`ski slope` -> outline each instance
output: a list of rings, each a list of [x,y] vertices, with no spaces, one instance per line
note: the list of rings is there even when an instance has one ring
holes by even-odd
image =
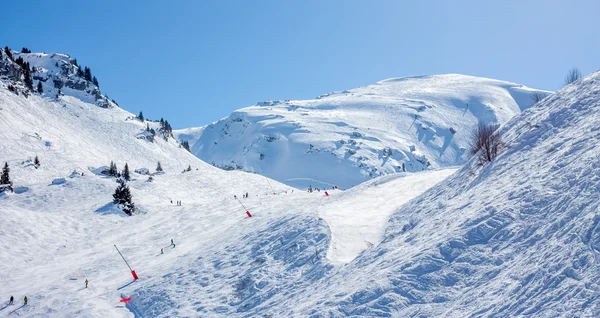
[[[600,169],[598,158],[600,151],[600,71],[564,88],[510,121],[501,130],[508,147],[495,161],[480,167],[474,159],[455,174],[403,206],[392,215],[381,244],[367,250],[339,271],[312,286],[311,290],[283,302],[275,316],[293,316],[340,317],[344,316],[397,317],[600,317],[599,209]]]
[[[348,191],[330,190],[328,198],[323,191],[310,193],[298,190],[256,174],[218,169],[203,162],[185,150],[172,138],[155,137],[153,143],[142,137],[147,124],[158,130],[158,123],[135,120],[133,115],[117,107],[104,108],[75,96],[17,95],[7,90],[7,83],[0,78],[0,160],[9,162],[15,193],[0,193],[0,282],[0,317],[104,317],[247,316],[267,314],[280,303],[282,297],[290,297],[335,271],[336,266],[350,261],[368,247],[363,241],[379,242],[387,218],[395,207],[440,180],[452,171],[430,171],[409,176],[401,175],[385,178]],[[111,203],[117,181],[98,172],[113,160],[120,170],[128,162],[133,178],[129,183],[138,212],[129,218]],[[140,278],[134,283],[128,268],[113,246],[118,246]],[[346,207],[375,195],[381,201],[371,206]],[[153,180],[149,176],[132,172],[139,169],[149,169]],[[4,301],[12,294],[17,303],[8,307]],[[165,173],[155,173],[155,166],[160,161]],[[247,191],[250,197],[241,199],[244,208],[233,196],[242,197]],[[37,156],[42,164],[36,168],[31,160]],[[378,195],[375,190],[388,184],[387,190]],[[118,300],[130,296],[131,302],[125,305]],[[395,189],[404,187],[406,193],[398,196]],[[28,306],[21,306],[24,295],[29,298]],[[246,218],[244,207],[251,211],[253,218]],[[169,246],[171,238],[176,244],[175,249]],[[87,278],[90,283],[87,289],[83,284]],[[191,171],[182,173],[189,164]],[[365,215],[372,217],[365,223]]]
[[[227,170],[234,169],[255,172],[297,188],[305,189],[309,187],[330,188],[335,185],[346,189],[375,177],[404,171],[413,172],[463,165],[469,157],[465,150],[468,146],[469,135],[478,122],[504,123],[533,104],[532,94],[544,96],[550,93],[509,82],[456,74],[387,79],[364,87],[324,95],[311,100],[269,101],[235,111],[228,117],[206,126],[176,131],[178,138],[189,141],[193,153],[204,161]]]

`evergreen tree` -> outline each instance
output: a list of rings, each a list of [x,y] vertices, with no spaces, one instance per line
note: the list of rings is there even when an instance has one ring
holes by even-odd
[[[162,172],[163,170],[160,162],[157,163],[156,171],[158,172]]]
[[[91,82],[92,80],[92,74],[90,68],[86,66],[84,69],[84,77],[86,81]]]
[[[117,176],[117,168],[116,164],[112,161],[111,161],[108,172],[109,176]]]
[[[132,215],[135,211],[135,206],[132,200],[132,196],[129,187],[125,183],[121,183],[115,190],[115,192],[113,195],[113,203],[119,205],[119,208],[128,215]]]
[[[10,178],[9,175],[10,170],[7,162],[5,162],[5,164],[2,170],[2,174],[0,176],[0,184],[2,185],[11,184]]]
[[[43,89],[41,81],[38,81],[37,87],[37,91],[39,94],[43,94]]]
[[[141,110],[138,116],[138,119],[143,122],[145,120],[144,117],[143,113]]]
[[[32,51],[27,48],[23,47],[21,51],[21,53],[32,53],[30,52]]]
[[[184,140],[185,141],[181,141],[181,146],[188,151],[190,151],[191,152],[189,144],[189,142]]]
[[[146,131],[149,132],[150,132],[150,128],[148,122],[147,125]]]
[[[126,163],[124,167],[124,169],[122,173],[122,175],[124,179],[124,180],[129,181],[130,181],[131,177],[130,176],[129,167],[128,169],[128,164]]]
[[[34,159],[34,163],[36,166],[40,166],[40,162],[38,156],[36,155]]]
[[[30,71],[28,67],[24,67],[24,83],[27,88],[32,91],[34,90],[33,85],[33,81],[31,77]]]
[[[77,76],[82,78],[84,77],[84,73],[81,67],[78,67],[77,72],[76,71]]]
[[[14,61],[14,59],[10,50],[8,47],[9,46],[5,46],[4,50],[6,54],[9,59]]]
[[[76,66],[78,66],[78,63],[76,58],[75,57],[72,61],[72,64]]]
[[[99,86],[99,84],[97,79],[94,75],[92,80],[93,84],[97,86],[98,88]]]

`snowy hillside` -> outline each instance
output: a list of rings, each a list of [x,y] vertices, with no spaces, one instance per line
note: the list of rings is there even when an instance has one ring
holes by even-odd
[[[566,87],[512,120],[501,131],[509,147],[491,164],[481,167],[473,160],[454,175],[402,207],[390,220],[382,244],[368,250],[338,272],[314,285],[310,290],[282,303],[277,316],[302,316],[335,317],[345,316],[420,317],[600,317],[600,239],[599,216],[600,164],[597,157],[600,152],[600,71]]]
[[[532,94],[537,93],[545,97],[548,93],[513,83],[461,75],[443,75],[389,79],[365,87],[324,95],[312,100],[268,101],[236,111],[226,118],[204,127],[175,131],[179,138],[190,142],[192,152],[201,159],[218,167],[256,172],[289,185],[304,189],[310,185],[314,187],[329,188],[333,185],[348,188],[374,177],[403,171],[412,172],[461,165],[468,159],[465,151],[470,133],[479,121],[503,123],[533,104]]]
[[[104,108],[108,108],[118,106],[100,92],[98,81],[89,68],[78,65],[78,61],[65,54],[21,53],[6,48],[0,52],[0,78],[4,79],[5,84],[14,92],[18,94],[19,92],[26,97],[34,91],[50,97],[55,97],[59,95],[65,95],[75,97],[82,101],[95,104]],[[31,86],[29,90],[26,88],[28,79]]]
[[[370,246],[380,242],[388,216],[400,205],[449,175],[453,170],[429,171],[411,176],[401,174],[370,182],[347,192],[337,190],[308,192],[299,191],[259,175],[219,169],[205,163],[184,149],[157,122],[141,121],[119,107],[102,107],[84,91],[80,92],[65,90],[63,95],[33,92],[13,75],[0,75],[0,163],[8,162],[14,192],[0,192],[0,317],[136,317],[215,316],[220,317],[268,315],[282,301],[304,290],[334,272],[336,265],[348,262]],[[129,217],[111,203],[117,183],[115,178],[102,173],[113,160],[121,171],[126,162],[132,172],[132,180],[128,182],[138,211]],[[116,243],[140,278],[134,282],[128,268],[113,247]],[[14,306],[6,303],[10,295],[16,298]],[[154,171],[159,161],[165,172]],[[28,296],[29,304],[22,306],[24,296]],[[119,303],[122,298],[131,298],[128,303]],[[253,214],[250,219],[245,213],[246,208]],[[368,206],[363,203],[366,199],[374,200]],[[87,289],[83,283],[87,279],[90,283]],[[39,157],[39,166],[32,161]],[[169,245],[172,238],[176,246]]]

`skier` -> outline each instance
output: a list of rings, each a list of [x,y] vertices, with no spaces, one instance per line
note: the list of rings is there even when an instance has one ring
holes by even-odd
[[[246,198],[248,198],[249,194],[248,196],[248,192],[246,192]]]
[[[26,295],[24,298],[24,305],[27,305],[28,299]]]
[[[161,254],[164,254],[163,248],[161,248]]]
[[[171,204],[173,203],[172,200],[170,200]]]
[[[173,239],[171,239],[171,244],[173,248],[176,246],[174,243]]]
[[[89,282],[87,278],[85,281],[85,288],[89,287],[88,286],[88,284]]]
[[[10,296],[9,305],[12,305],[14,301],[14,297],[12,295]]]

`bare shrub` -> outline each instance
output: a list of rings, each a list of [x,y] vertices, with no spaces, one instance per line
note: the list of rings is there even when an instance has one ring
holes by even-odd
[[[504,146],[504,144],[498,131],[497,132],[499,125],[495,124],[487,124],[480,122],[476,128],[472,133],[471,137],[470,154],[478,157],[480,164],[484,164],[490,162],[495,159]]]
[[[576,68],[572,68],[567,74],[565,77],[564,82],[565,86],[570,84],[582,78],[582,75],[580,71]]]

